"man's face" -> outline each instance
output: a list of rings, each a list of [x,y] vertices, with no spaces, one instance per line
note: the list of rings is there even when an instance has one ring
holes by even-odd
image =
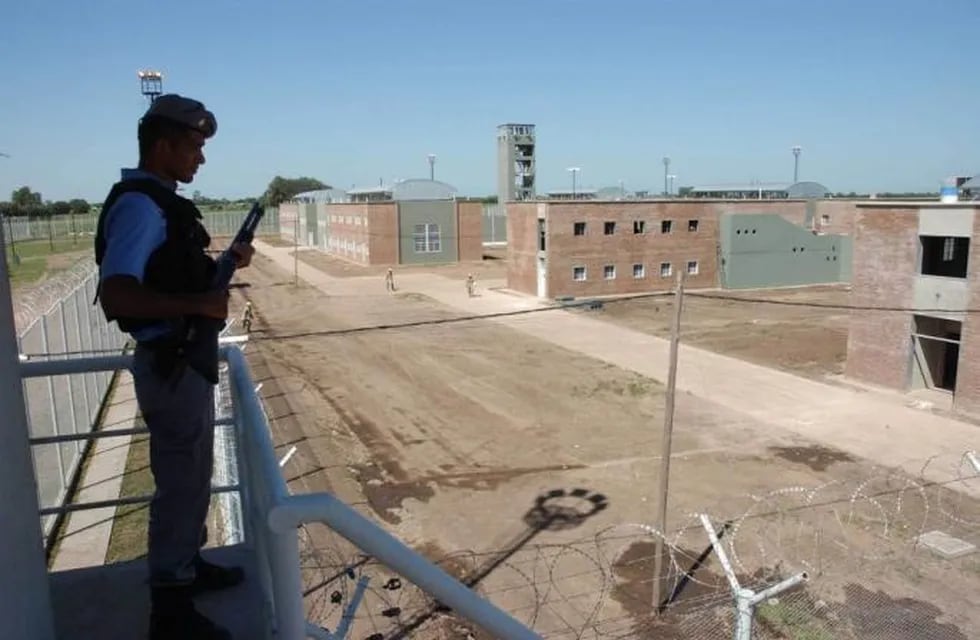
[[[170,178],[183,183],[191,183],[199,167],[205,163],[203,149],[205,142],[204,136],[197,131],[189,130],[185,134],[175,138],[161,141],[161,153],[164,167]]]

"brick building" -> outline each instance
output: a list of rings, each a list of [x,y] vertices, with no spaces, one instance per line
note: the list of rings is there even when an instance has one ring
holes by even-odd
[[[974,413],[980,411],[980,318],[969,310],[980,308],[980,255],[973,241],[980,236],[980,203],[869,203],[858,204],[855,223],[852,301],[853,306],[900,310],[856,310],[851,313],[846,369],[848,376],[900,390],[932,388],[951,392],[956,410]]]
[[[841,281],[848,275],[850,244],[841,231],[848,233],[853,222],[853,201],[741,200],[674,199],[666,200],[507,202],[508,234],[508,287],[544,298],[612,295],[671,289],[679,269],[684,271],[688,287],[716,287],[724,284],[737,288]],[[831,260],[832,253],[843,256]]]
[[[364,265],[441,263],[482,260],[483,207],[481,203],[456,200],[406,200],[396,201],[325,203],[285,203],[280,206],[280,232],[284,240],[316,248],[326,253]]]

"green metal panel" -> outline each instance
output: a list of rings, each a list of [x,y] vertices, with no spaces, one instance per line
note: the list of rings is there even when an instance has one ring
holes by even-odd
[[[772,214],[725,214],[721,220],[721,283],[723,287],[733,289],[790,286],[848,281],[850,276],[850,239],[839,235],[818,235],[805,228]]]
[[[300,243],[314,246],[318,246],[318,235],[316,211],[316,205],[313,203],[304,203],[299,204],[301,221],[305,220],[305,235],[300,238]]]
[[[849,236],[840,236],[840,282],[851,282],[852,274],[853,246],[853,238]]]
[[[455,201],[403,201],[397,203],[399,232],[400,260],[402,264],[447,263],[457,261],[458,257]],[[439,251],[416,252],[415,237],[416,225],[431,225],[438,224],[439,236]]]

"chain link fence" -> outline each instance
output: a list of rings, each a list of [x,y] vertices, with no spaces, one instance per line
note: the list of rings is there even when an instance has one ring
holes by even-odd
[[[97,283],[97,271],[92,260],[86,260],[29,292],[19,295],[15,307],[19,352],[35,358],[48,354],[97,351],[109,353],[122,350],[128,338],[113,325],[109,325],[99,307],[93,304]],[[25,379],[23,385],[31,438],[48,437],[84,433],[93,430],[112,378],[108,371],[75,375]],[[86,445],[77,441],[39,445],[32,448],[40,502],[44,508],[64,504],[73,478],[78,470]],[[54,515],[42,518],[45,535],[49,533],[54,522]]]
[[[93,237],[97,229],[98,213],[73,216],[16,217],[3,220],[6,242],[15,242],[84,236]],[[213,211],[202,212],[204,225],[212,236],[234,235],[249,211],[243,210]],[[255,235],[272,234],[278,233],[278,212],[276,208],[268,207]]]

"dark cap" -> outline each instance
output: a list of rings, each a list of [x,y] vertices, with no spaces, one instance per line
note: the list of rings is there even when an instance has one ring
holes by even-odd
[[[165,94],[156,98],[142,118],[158,117],[179,123],[202,134],[205,138],[209,138],[216,134],[217,124],[214,114],[206,109],[203,103],[198,101],[175,94]]]

